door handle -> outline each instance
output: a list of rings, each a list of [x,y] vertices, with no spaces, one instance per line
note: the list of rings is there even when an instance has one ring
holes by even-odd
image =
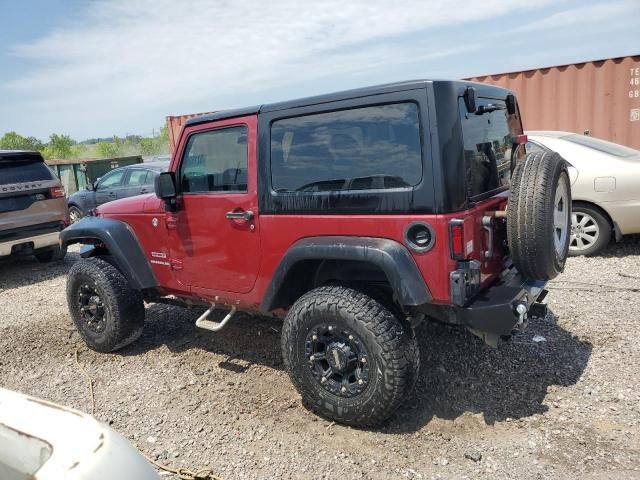
[[[226,217],[227,219],[238,220],[250,221],[254,218],[254,214],[252,211],[248,210],[249,211],[234,211],[228,212],[226,213]]]

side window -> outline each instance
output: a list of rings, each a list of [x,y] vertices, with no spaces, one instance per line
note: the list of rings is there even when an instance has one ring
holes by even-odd
[[[125,170],[118,170],[109,173],[103,177],[99,183],[98,188],[100,189],[118,186],[120,186],[122,182],[124,176]]]
[[[182,161],[180,180],[183,192],[195,193],[224,191],[247,192],[247,129],[244,125],[194,134],[189,138]]]
[[[132,187],[145,185],[147,183],[148,171],[139,169],[131,170],[128,182],[128,185]]]
[[[356,190],[400,188],[416,186],[422,180],[422,160],[418,106],[412,102],[373,106],[289,118],[275,121],[271,129],[271,175],[273,189],[278,192]]]
[[[477,100],[478,110],[474,113],[468,112],[462,98],[459,98],[459,111],[462,127],[468,196],[472,198],[509,185],[511,172],[511,152],[515,132],[511,131],[509,116],[507,112],[505,102],[501,100],[482,98]]]
[[[157,175],[158,177],[159,172],[153,171],[148,171],[147,174],[145,182],[145,185],[154,185],[155,179]]]

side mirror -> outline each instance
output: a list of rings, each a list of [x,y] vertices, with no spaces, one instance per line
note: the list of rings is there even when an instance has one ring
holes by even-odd
[[[173,172],[162,172],[156,178],[154,187],[156,196],[166,202],[169,202],[175,199],[177,195],[176,188],[175,180],[175,176]]]
[[[475,113],[477,109],[476,102],[475,91],[475,87],[466,87],[463,97],[466,108],[469,113]]]

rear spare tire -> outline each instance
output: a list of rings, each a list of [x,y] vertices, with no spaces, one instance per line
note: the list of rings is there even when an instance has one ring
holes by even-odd
[[[568,253],[570,237],[571,193],[566,161],[556,152],[545,151],[528,153],[524,160],[517,164],[512,176],[511,189],[509,200],[507,218],[508,241],[514,265],[524,277],[533,280],[551,280],[563,271]]]

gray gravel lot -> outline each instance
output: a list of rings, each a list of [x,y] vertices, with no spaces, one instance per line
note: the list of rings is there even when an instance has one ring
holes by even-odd
[[[200,312],[158,305],[147,305],[147,322],[142,339],[117,354],[106,355],[88,351],[75,332],[67,312],[65,296],[66,272],[78,256],[71,252],[62,264],[42,265],[34,261],[9,261],[0,265],[0,385],[86,411],[91,411],[87,383],[74,361],[74,351],[94,381],[96,416],[129,438],[140,450],[163,463],[181,466],[210,466],[224,478],[329,478],[333,479],[450,478],[640,478],[640,267],[640,239],[635,236],[609,248],[602,257],[569,259],[565,273],[550,285],[548,301],[553,315],[530,321],[528,329],[494,351],[466,331],[431,323],[420,328],[422,372],[416,393],[381,430],[358,430],[329,423],[306,411],[283,370],[279,352],[280,322],[269,318],[240,315],[218,334],[195,329],[194,322]]]

